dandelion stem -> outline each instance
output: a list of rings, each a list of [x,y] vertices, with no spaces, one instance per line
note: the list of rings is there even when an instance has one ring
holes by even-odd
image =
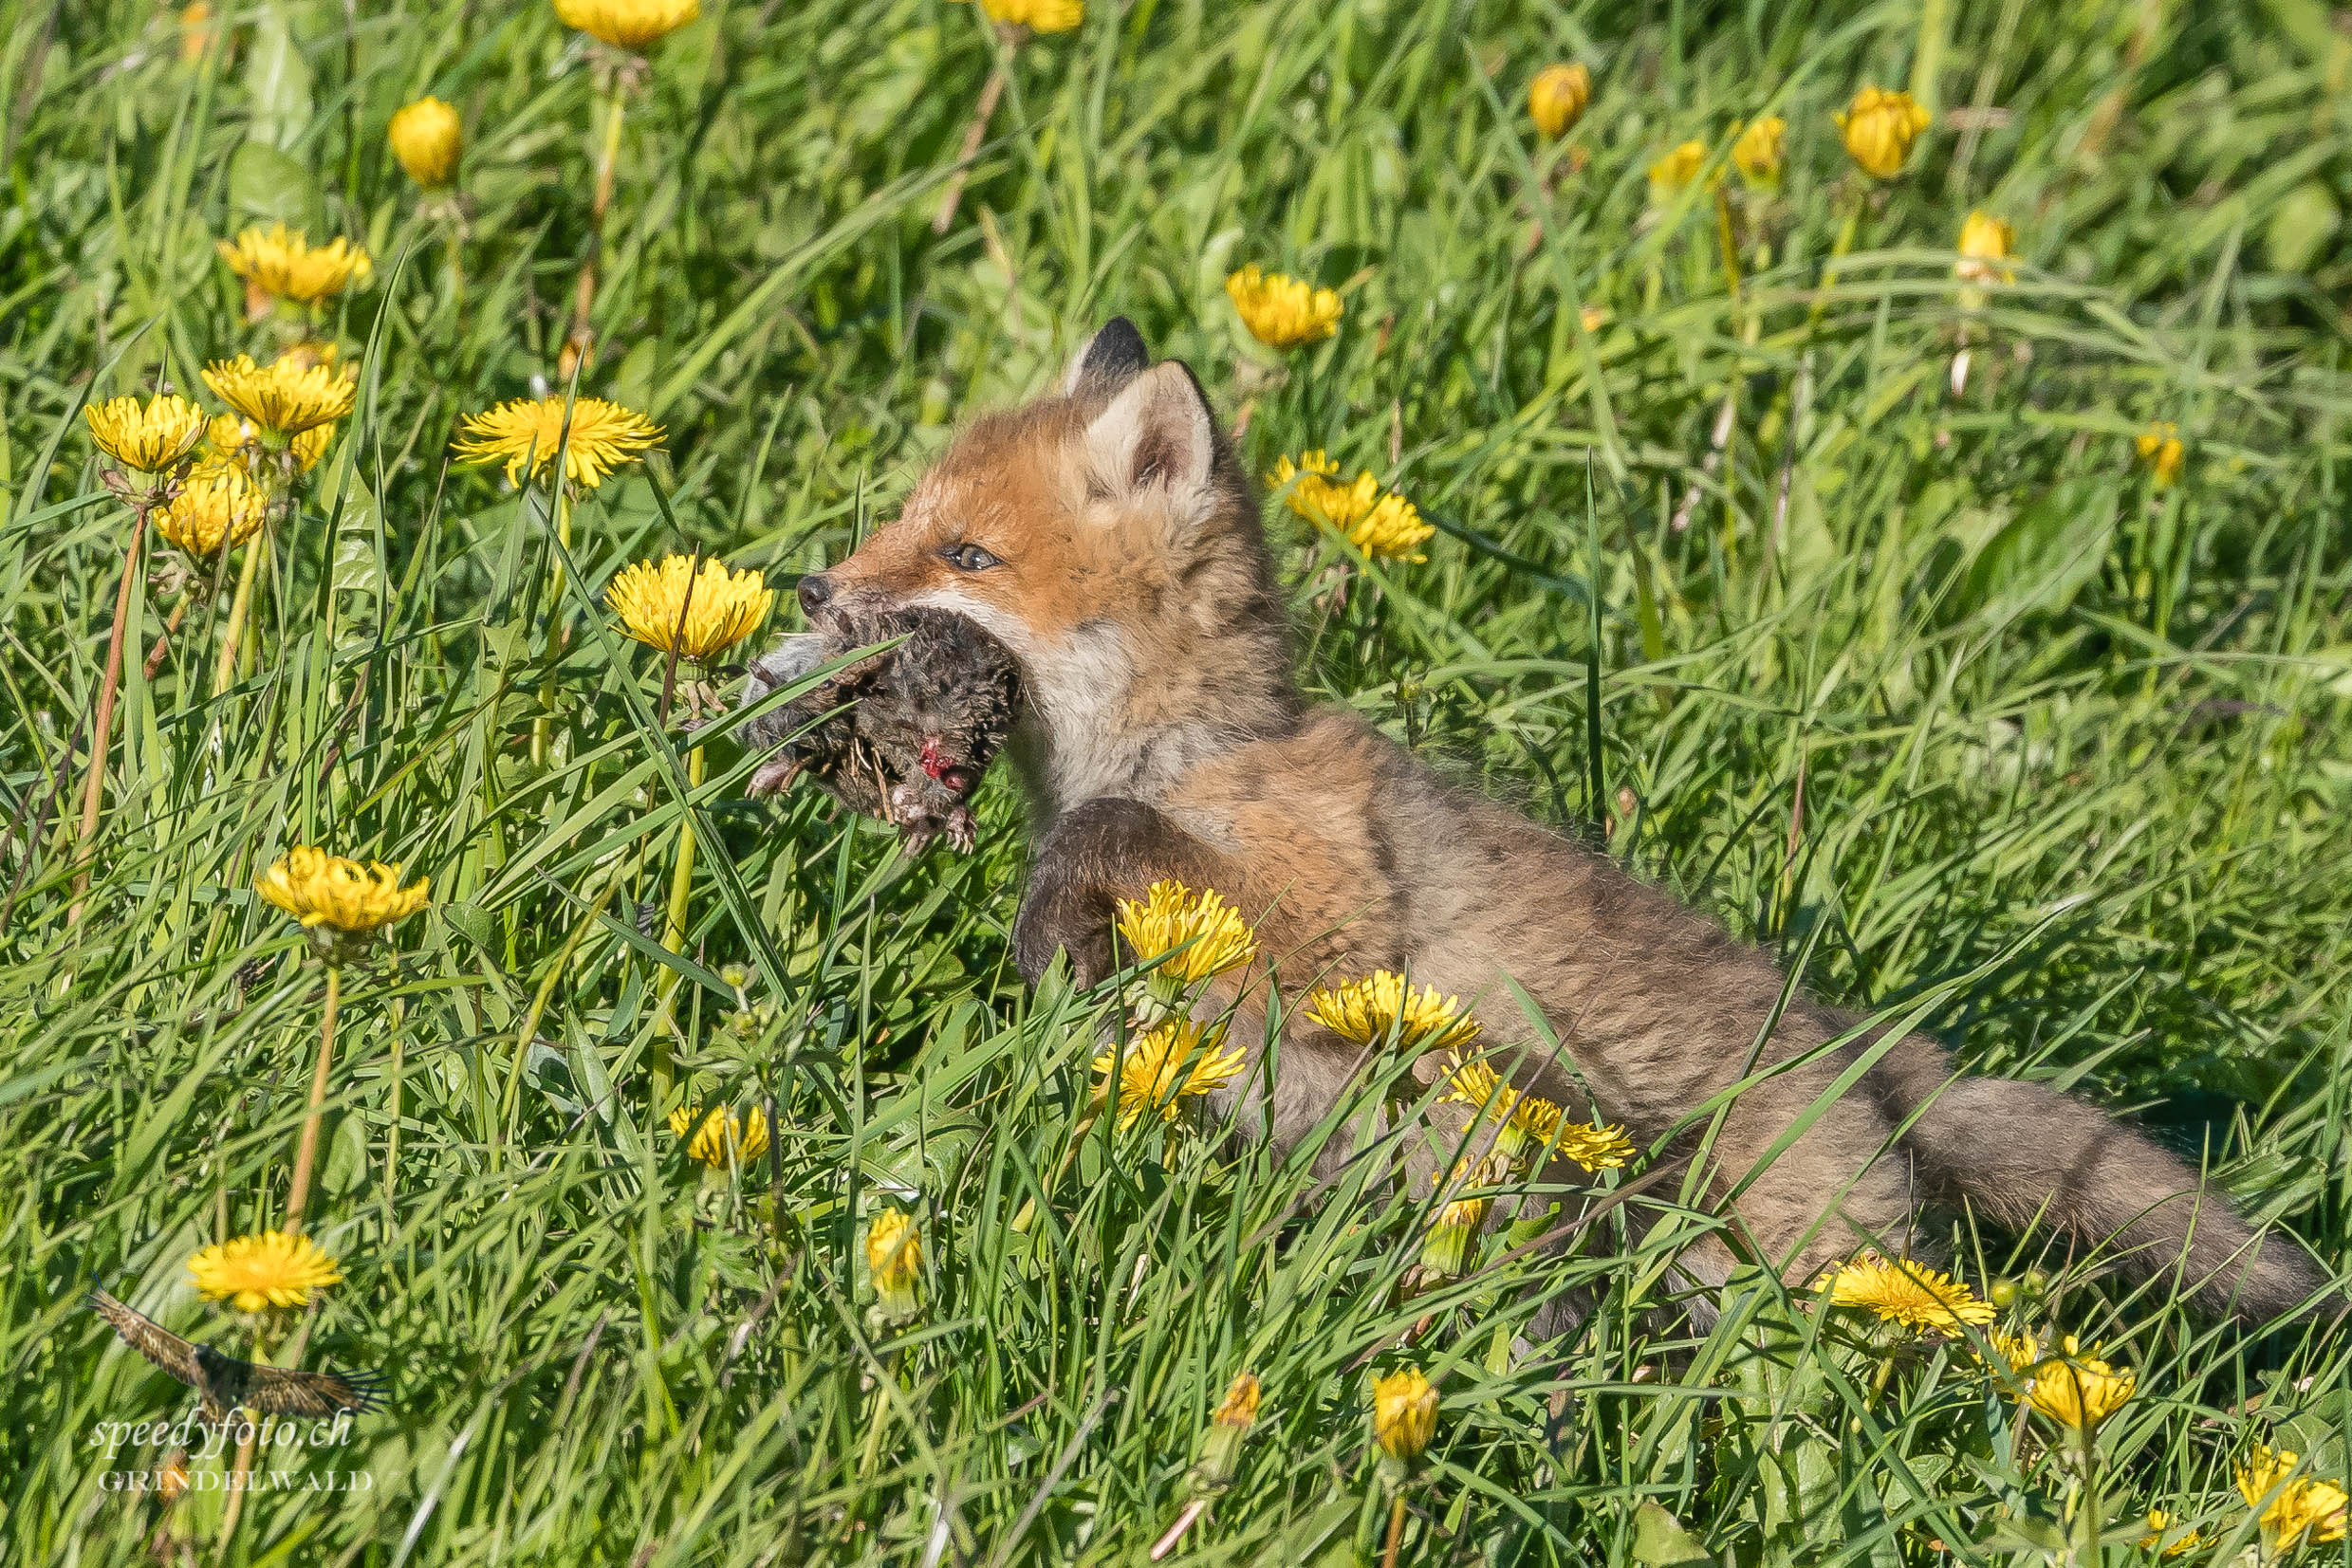
[[[224,693],[233,681],[237,665],[241,636],[248,618],[261,550],[261,538],[256,538],[245,546],[245,557],[231,607],[215,673],[212,694],[216,698]]]
[[[678,840],[670,891],[663,944],[670,951],[683,955],[696,844],[693,816],[682,802]],[[678,1028],[673,1008],[680,975],[676,968],[665,968],[657,983],[657,992],[669,1030],[657,1030],[651,1048],[654,1111],[657,1116],[668,1102],[673,1081],[672,1054],[668,1035]],[[699,787],[704,778],[705,751],[699,745],[689,752],[689,787]]]
[[[1211,1505],[1210,1498],[1195,1498],[1186,1504],[1169,1529],[1150,1550],[1149,1560],[1156,1562],[1161,1560],[1176,1549],[1185,1533]]]
[[[282,1229],[290,1234],[300,1231],[313,1172],[336,1034],[340,999],[340,968],[331,964],[327,969],[327,982],[319,1050],[314,1068],[306,1116],[298,1144],[294,1170]]]
[[[166,619],[143,665],[143,677],[150,681],[154,679],[170,654],[171,640],[182,624],[192,600],[192,596],[182,598]]]
[[[931,227],[935,234],[946,234],[953,225],[970,169],[986,136],[987,130],[1009,82],[1009,69],[1017,44],[1008,30],[999,33],[1001,47],[995,64],[977,100],[959,150],[956,164],[945,189]]]
[[[77,925],[83,913],[89,876],[87,864],[102,805],[105,766],[110,748],[112,720],[117,697],[127,622],[147,518],[147,507],[134,507],[134,528],[125,556],[89,745],[88,763],[76,849],[82,864],[74,882],[74,900],[67,913],[67,926]]]
[[[1392,1502],[1380,1568],[1396,1568],[1407,1514],[1407,1503],[1403,1491],[1399,1488]]]
[[[605,129],[599,155],[591,215],[589,251],[578,278],[572,323],[564,351],[561,374],[568,378],[586,355],[593,341],[588,322],[597,290],[604,221],[614,189],[616,165],[624,118],[627,91],[620,73],[614,73],[605,86]]]

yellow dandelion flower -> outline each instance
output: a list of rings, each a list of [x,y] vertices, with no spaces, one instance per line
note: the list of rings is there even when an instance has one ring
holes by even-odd
[[[1559,1155],[1574,1160],[1590,1172],[1623,1167],[1635,1153],[1633,1141],[1621,1127],[1602,1124],[1597,1117],[1590,1125],[1570,1124],[1560,1130],[1555,1151]],[[1538,1100],[1534,1104],[1547,1106],[1549,1102]]]
[[[1348,540],[1361,552],[1373,558],[1418,563],[1428,559],[1417,548],[1435,533],[1411,502],[1393,489],[1384,493],[1378,480],[1368,470],[1344,486],[1332,481],[1339,466],[1319,449],[1303,453],[1296,464],[1287,456],[1280,458],[1267,480],[1277,488],[1287,487],[1285,502],[1294,513]]]
[[[2325,1481],[2293,1475],[2301,1457],[2292,1450],[2275,1450],[2258,1446],[2252,1450],[2249,1464],[2236,1469],[2237,1487],[2250,1508],[2258,1509],[2261,1527],[2271,1538],[2276,1551],[2283,1553],[2304,1543],[2325,1543],[2343,1540],[2346,1533],[2347,1494],[2342,1486]]]
[[[250,471],[256,433],[250,423],[235,415],[224,414],[212,418],[206,436],[213,457]],[[293,436],[288,445],[301,471],[307,473],[314,468],[331,443],[335,426],[331,423],[312,428]]]
[[[1116,1066],[1118,1127],[1130,1130],[1146,1113],[1157,1114],[1168,1124],[1179,1120],[1185,1101],[1207,1095],[1243,1072],[1246,1061],[1239,1050],[1222,1050],[1225,1030],[1180,1019],[1162,1024],[1127,1042],[1122,1051],[1107,1051],[1093,1060],[1097,1095],[1107,1098],[1113,1090],[1110,1076]]]
[[[606,603],[621,618],[628,636],[652,647],[694,659],[705,659],[753,634],[772,607],[776,591],[765,587],[763,572],[753,568],[732,572],[716,558],[703,557],[698,567],[693,558],[674,554],[657,564],[640,561],[618,572],[606,589]]]
[[[192,1281],[205,1300],[229,1301],[239,1312],[257,1313],[269,1307],[294,1308],[308,1305],[311,1292],[342,1282],[338,1264],[306,1236],[280,1230],[235,1238],[199,1250],[185,1264]]]
[[[1345,307],[1336,291],[1279,273],[1264,273],[1254,263],[1228,276],[1226,289],[1247,329],[1263,343],[1281,351],[1294,348],[1333,336]]]
[[[2060,1351],[2035,1365],[2025,1393],[2028,1405],[2059,1425],[2079,1429],[2094,1429],[2133,1396],[2137,1377],[2130,1368],[2116,1368],[2101,1358],[2081,1352],[2073,1336],[2065,1336]]]
[[[345,933],[361,934],[396,922],[426,907],[430,881],[423,878],[406,888],[399,886],[400,867],[375,862],[362,865],[315,847],[298,845],[280,858],[256,881],[256,888],[269,901],[296,917],[306,930],[324,925]]]
[[[592,489],[600,488],[607,475],[656,445],[663,432],[643,415],[599,397],[579,397],[569,404],[570,427],[565,445],[565,399],[559,396],[537,399],[513,399],[464,419],[454,449],[467,463],[505,462],[508,482],[519,485],[527,463],[534,476],[549,468],[560,446],[565,449],[565,479]]]
[[[1226,1393],[1212,1417],[1213,1424],[1221,1428],[1246,1430],[1255,1422],[1261,1403],[1261,1384],[1253,1374],[1244,1371],[1232,1379]]]
[[[674,1134],[688,1140],[688,1157],[717,1171],[747,1165],[766,1151],[770,1137],[764,1111],[755,1105],[746,1118],[723,1108],[713,1109],[707,1115],[698,1107],[678,1107],[670,1115],[669,1125]]]
[[[1735,134],[1731,156],[1747,185],[1759,190],[1777,190],[1781,182],[1785,157],[1786,120],[1777,116],[1769,116],[1734,128]]]
[[[194,469],[175,499],[155,514],[158,531],[171,543],[195,556],[208,556],[223,548],[242,544],[261,529],[267,499],[240,464],[214,458]]]
[[[215,30],[212,26],[213,9],[207,0],[193,0],[178,12],[179,58],[183,63],[192,64],[200,61],[211,46]]]
[[[1908,1261],[1889,1260],[1873,1253],[1865,1253],[1842,1266],[1825,1272],[1814,1285],[1827,1292],[1832,1305],[1859,1307],[1874,1312],[1881,1320],[1899,1323],[1913,1329],[1957,1333],[1962,1324],[1988,1326],[1995,1314],[1991,1303],[1975,1299],[1970,1287],[1945,1274]]]
[[[430,191],[448,185],[455,173],[462,154],[463,138],[459,116],[454,106],[436,97],[429,96],[400,107],[393,116],[388,126],[388,141],[396,158],[415,183]]]
[[[1192,1480],[1203,1491],[1214,1491],[1231,1484],[1242,1443],[1258,1417],[1261,1399],[1260,1382],[1255,1375],[1246,1371],[1236,1374],[1211,1417]]]
[[[2014,268],[2007,264],[2014,258],[2014,231],[2010,223],[1979,211],[1972,211],[1964,222],[1957,248],[1961,257],[1954,267],[1955,275],[1965,282],[1979,285],[2014,282]]]
[[[1408,1465],[1424,1453],[1435,1434],[1439,1395],[1417,1367],[1410,1367],[1376,1380],[1373,1392],[1373,1420],[1375,1442],[1391,1460]]]
[[[205,418],[198,407],[176,395],[161,395],[144,401],[127,395],[84,406],[83,415],[95,444],[127,469],[150,473],[169,469],[189,453],[204,432]]]
[[[1540,134],[1547,139],[1559,139],[1578,123],[1589,103],[1593,91],[1590,71],[1582,62],[1549,65],[1537,73],[1528,87],[1528,112]]]
[[[918,1279],[924,1254],[919,1232],[910,1215],[892,1208],[877,1215],[869,1225],[864,1241],[865,1257],[878,1297],[873,1315],[883,1323],[904,1323],[919,1313]]]
[[[2176,482],[2183,468],[2185,450],[2173,422],[2158,422],[2138,436],[2136,442],[2138,456],[2151,467],[2155,488],[2167,489]]]
[[[308,305],[318,304],[365,282],[372,276],[372,262],[366,251],[340,236],[324,246],[311,247],[304,231],[290,231],[280,222],[265,231],[256,227],[243,230],[233,242],[217,242],[216,249],[234,273],[272,296]]]
[[[1669,200],[1693,182],[1707,159],[1707,145],[1699,140],[1686,140],[1649,165],[1648,179],[1653,199],[1661,202]]]
[[[1143,901],[1118,900],[1117,930],[1140,962],[1159,960],[1157,975],[1187,987],[1252,962],[1257,953],[1257,942],[1237,911],[1212,889],[1195,895],[1180,882],[1165,879],[1152,884]]]
[[[1033,33],[1049,34],[1073,30],[1082,25],[1084,15],[1083,0],[980,0],[982,9],[991,21],[1001,25],[1024,27]]]
[[[1319,987],[1310,992],[1306,1005],[1308,1016],[1359,1045],[1385,1040],[1394,1029],[1401,1049],[1416,1052],[1464,1046],[1480,1032],[1480,1024],[1464,1010],[1457,997],[1441,995],[1435,987],[1424,987],[1416,994],[1402,975],[1384,969],[1337,987]]]
[[[1890,180],[1901,174],[1916,140],[1933,123],[1931,114],[1906,92],[1883,90],[1874,85],[1863,86],[1844,113],[1832,115],[1847,151],[1858,166],[1879,180]]]
[[[880,1288],[900,1288],[911,1283],[921,1265],[923,1254],[920,1237],[911,1218],[901,1210],[886,1209],[870,1223],[864,1245],[869,1269]]]
[[[640,53],[668,34],[698,19],[699,0],[555,0],[554,8],[559,20],[567,27],[585,33],[613,47]]]
[[[257,365],[250,356],[241,354],[232,360],[216,361],[204,368],[203,378],[212,390],[260,431],[289,439],[349,415],[356,402],[357,383],[324,363],[299,364],[284,356],[266,367]]]
[[[1994,1356],[2005,1365],[2014,1379],[2025,1380],[2040,1357],[2040,1349],[2037,1340],[2031,1335],[2012,1335],[1991,1330],[1985,1335],[1985,1338]]]
[[[2166,1511],[2153,1508],[2146,1515],[2147,1533],[2139,1538],[2137,1544],[2141,1550],[2158,1551],[2163,1558],[2170,1559],[2209,1544],[2201,1531],[2192,1528],[2167,1542],[2165,1538],[2176,1522]]]

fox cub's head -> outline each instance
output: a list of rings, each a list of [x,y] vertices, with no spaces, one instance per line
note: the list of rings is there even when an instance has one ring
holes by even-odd
[[[1030,783],[1055,806],[1103,794],[1148,795],[1217,746],[1287,725],[1297,713],[1283,618],[1250,489],[1188,367],[1175,360],[1153,365],[1138,330],[1122,317],[1104,325],[1074,359],[1058,392],[972,422],[916,487],[899,515],[832,569],[802,580],[799,599],[813,625],[844,628],[882,609],[930,605],[967,614],[1004,642],[1023,667],[1032,709],[1015,746]]]

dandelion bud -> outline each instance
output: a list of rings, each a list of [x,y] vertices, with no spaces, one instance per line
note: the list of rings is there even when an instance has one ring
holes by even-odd
[[[1438,1393],[1417,1368],[1410,1367],[1375,1381],[1373,1421],[1375,1441],[1385,1455],[1382,1471],[1394,1471],[1398,1479],[1422,1455],[1435,1435]]]
[[[1878,180],[1892,180],[1901,173],[1915,142],[1933,121],[1929,112],[1905,92],[1884,90],[1866,84],[1856,96],[1846,112],[1833,116],[1847,150],[1857,165]]]
[[[912,1220],[904,1212],[892,1208],[878,1215],[868,1227],[864,1245],[867,1263],[878,1297],[873,1315],[880,1323],[895,1324],[911,1321],[921,1310],[917,1286],[923,1256],[920,1236]]]
[[[1540,134],[1548,139],[1559,139],[1578,123],[1589,103],[1592,91],[1591,73],[1582,62],[1547,65],[1531,81],[1528,91],[1528,111]]]
[[[456,110],[444,101],[429,96],[402,107],[393,116],[387,132],[392,152],[411,178],[421,187],[432,191],[448,185],[456,172],[462,150],[462,130]]]
[[[1419,1264],[1425,1274],[1438,1278],[1457,1278],[1465,1273],[1469,1257],[1484,1228],[1492,1201],[1491,1194],[1460,1195],[1470,1190],[1493,1186],[1508,1178],[1509,1167],[1506,1159],[1500,1156],[1473,1171],[1466,1162],[1458,1162],[1450,1172],[1433,1173],[1441,1196],[1447,1198],[1423,1244]]]
[[[1707,151],[1705,143],[1697,140],[1689,140],[1680,144],[1651,164],[1648,170],[1648,179],[1653,200],[1662,204],[1686,188],[1696,176],[1706,160]]]
[[[1738,129],[1732,150],[1732,159],[1750,188],[1773,192],[1780,187],[1784,159],[1785,120],[1777,116],[1768,116]]]
[[[1247,1371],[1237,1374],[1213,1414],[1203,1441],[1200,1456],[1194,1472],[1195,1485],[1201,1490],[1220,1488],[1232,1482],[1242,1442],[1256,1422],[1261,1392],[1259,1380]]]
[[[2155,488],[2160,489],[2168,488],[2176,482],[2183,467],[2185,452],[2176,433],[2176,426],[2170,422],[2159,422],[2137,437],[2136,447],[2139,457],[2151,467]]]

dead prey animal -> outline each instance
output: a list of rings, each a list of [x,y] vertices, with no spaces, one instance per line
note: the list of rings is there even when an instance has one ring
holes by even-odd
[[[741,732],[748,746],[784,748],[753,773],[748,791],[755,796],[779,791],[805,772],[849,809],[896,824],[907,854],[919,857],[942,834],[962,853],[973,849],[976,828],[968,800],[1009,735],[1021,702],[1020,672],[1004,646],[967,618],[950,612],[919,609],[886,614],[844,636],[813,633],[792,636],[751,665],[742,703],[747,707],[856,647],[903,637],[903,642],[838,672],[809,692],[755,721]]]

